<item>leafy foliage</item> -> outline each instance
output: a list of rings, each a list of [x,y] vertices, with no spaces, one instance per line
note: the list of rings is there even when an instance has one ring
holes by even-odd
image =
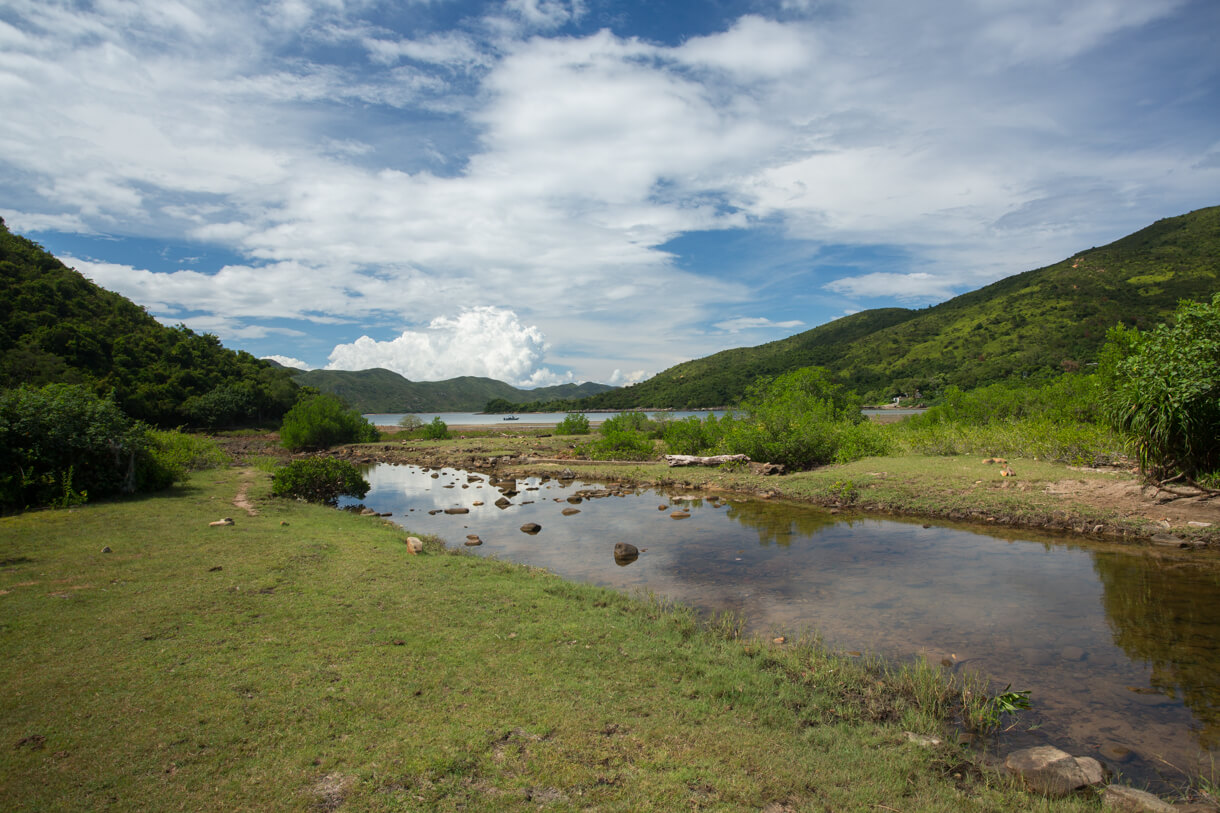
[[[560,421],[556,428],[556,434],[566,435],[589,434],[591,430],[589,421],[586,415],[579,413],[568,413],[562,421]]]
[[[438,416],[435,416],[432,421],[422,426],[422,437],[426,439],[435,440],[449,439],[450,435],[447,424]]]
[[[1105,383],[1103,400],[1107,418],[1116,428],[1131,434],[1141,470],[1159,480],[1179,473],[1191,478],[1220,470],[1220,294],[1216,294],[1209,303],[1183,301],[1173,315],[1172,322],[1144,331],[1119,325],[1110,332],[1100,373]]]
[[[326,394],[318,394],[301,399],[285,416],[280,431],[281,444],[289,450],[322,449],[338,444],[372,442],[379,440],[378,430],[359,413],[346,407],[337,397]]]
[[[54,504],[72,504],[93,498],[160,488],[170,485],[174,475],[157,462],[146,427],[125,415],[113,399],[99,398],[83,385],[50,384],[40,388],[24,387],[0,392],[0,496],[0,507],[7,511]]]
[[[745,453],[755,460],[782,464],[792,469],[804,469],[834,461],[841,462],[872,454],[884,454],[887,450],[883,434],[862,418],[859,397],[832,378],[826,369],[811,367],[784,374],[771,381],[759,382],[750,387],[742,403],[740,417],[728,417],[719,423],[722,434],[720,445],[726,453]]]
[[[652,425],[645,413],[627,412],[605,419],[599,428],[599,438],[586,448],[586,453],[594,459],[611,460],[642,460],[654,458],[656,454],[655,444],[650,437]]]
[[[213,334],[197,334],[183,326],[166,328],[132,301],[100,288],[29,240],[11,233],[0,219],[0,387],[39,386],[50,383],[83,384],[100,397],[112,393],[116,403],[128,415],[164,427],[184,423],[209,427],[249,424],[278,419],[295,401],[298,389],[287,370],[279,369],[246,353],[227,350]]]
[[[371,487],[355,466],[349,462],[327,457],[312,457],[294,461],[275,471],[272,481],[272,492],[275,496],[301,499],[312,502],[334,503],[339,496],[348,495],[363,499]]]
[[[217,468],[230,462],[229,456],[211,439],[178,431],[167,431],[151,430],[148,434],[152,453],[159,465],[172,475],[175,481],[183,481],[190,472]]]
[[[966,393],[950,386],[941,404],[887,428],[895,445],[908,453],[939,455],[979,454],[986,455],[1018,455],[1081,465],[1102,465],[1112,463],[1122,455],[1122,440],[1104,424],[1101,412],[1102,385],[1096,376],[1070,372],[1046,383],[1001,382]]]

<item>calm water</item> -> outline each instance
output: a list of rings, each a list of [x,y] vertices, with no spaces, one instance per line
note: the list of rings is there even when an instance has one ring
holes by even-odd
[[[467,534],[478,534],[485,543],[471,551],[549,569],[563,577],[630,591],[643,588],[705,610],[733,610],[745,616],[754,632],[818,630],[834,648],[904,658],[920,655],[986,674],[999,685],[1031,690],[1035,710],[1023,713],[998,750],[1049,740],[1076,753],[1094,755],[1117,772],[1162,789],[1181,782],[1182,772],[1208,771],[1220,742],[1220,566],[1214,558],[1156,557],[1018,532],[1008,536],[986,535],[955,528],[867,518],[844,518],[810,508],[746,500],[724,503],[642,488],[627,496],[576,500],[577,491],[602,488],[596,483],[526,480],[490,483],[487,475],[379,464],[366,474],[373,487],[363,502],[416,532],[433,533],[460,547]],[[621,567],[611,553],[619,540],[641,548],[639,560]],[[508,488],[518,492],[505,510],[492,505]],[[677,507],[688,507],[692,517],[675,521],[669,514]],[[466,515],[429,514],[450,507],[469,507]],[[527,521],[543,526],[536,536],[518,530]]]
[[[407,414],[414,414],[426,424],[435,417],[439,417],[448,425],[501,425],[509,428],[518,422],[504,420],[505,415],[467,412],[427,413],[372,413],[364,416],[375,425],[384,426],[395,426]],[[566,411],[556,413],[518,413],[519,422],[525,424],[558,424],[567,416]],[[670,416],[675,420],[693,416],[704,417],[710,414],[721,418],[726,412],[722,410],[703,410],[701,411],[667,411],[659,414]],[[620,413],[616,412],[590,412],[586,414],[592,422],[598,422]]]

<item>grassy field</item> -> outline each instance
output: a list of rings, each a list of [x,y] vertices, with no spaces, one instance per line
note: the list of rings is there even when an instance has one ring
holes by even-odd
[[[975,767],[957,746],[920,747],[903,733],[941,734],[943,692],[933,671],[893,673],[800,644],[736,640],[731,619],[707,629],[682,609],[562,581],[543,571],[443,551],[433,539],[423,555],[409,556],[402,531],[374,518],[270,498],[267,474],[250,468],[203,471],[165,495],[0,518],[0,808],[47,810],[768,810],[1067,810],[1095,808],[1091,798],[1054,802],[1026,795]],[[257,517],[234,508],[232,500],[244,483]],[[224,515],[236,519],[231,527],[207,526]]]

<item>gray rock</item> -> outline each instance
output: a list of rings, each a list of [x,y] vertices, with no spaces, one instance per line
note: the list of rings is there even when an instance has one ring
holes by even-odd
[[[1007,755],[1005,766],[1009,772],[1021,776],[1031,790],[1050,796],[1065,796],[1080,788],[1099,783],[1103,780],[1100,764],[1090,758],[1077,758],[1053,746],[1040,746],[1020,750]]]
[[[1127,811],[1131,813],[1171,813],[1175,810],[1174,806],[1147,792],[1124,786],[1111,784],[1104,791],[1101,798],[1103,808],[1120,811]]]

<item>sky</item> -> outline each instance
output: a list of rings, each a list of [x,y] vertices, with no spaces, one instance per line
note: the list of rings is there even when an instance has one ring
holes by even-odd
[[[2,0],[0,14],[0,213],[11,230],[33,239],[94,281],[135,301],[163,322],[215,334],[229,347],[307,369],[389,368],[417,381],[480,374],[526,388],[571,382],[634,383],[682,361],[775,340],[871,307],[926,307],[1009,275],[1050,264],[1153,223],[1220,201],[1220,4],[1212,0],[706,0],[695,2],[608,0],[266,0]]]

